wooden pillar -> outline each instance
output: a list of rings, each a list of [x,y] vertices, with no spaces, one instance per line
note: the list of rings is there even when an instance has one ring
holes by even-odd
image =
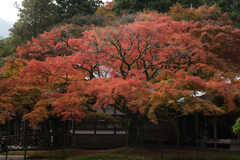
[[[24,131],[24,126],[23,128],[24,122],[23,121],[19,122],[21,123],[21,129],[20,134],[23,135],[24,134],[23,129]]]
[[[9,159],[8,158],[8,150],[10,143],[10,131],[11,125],[10,121],[8,121],[9,125],[8,123],[9,126],[8,131],[7,144],[6,151],[6,155],[5,160]]]
[[[65,160],[65,134],[66,130],[65,132],[66,128],[65,124],[66,125],[64,120],[63,133],[63,160]]]
[[[27,152],[27,128],[26,119],[24,122],[24,132],[25,130],[24,135],[24,160],[26,160],[27,156],[26,158]]]
[[[94,135],[96,135],[96,132],[97,128],[95,122],[94,124]]]
[[[206,158],[206,147],[207,143],[206,145],[207,138],[206,129],[206,115],[204,115],[204,139],[205,143],[204,141],[205,153],[205,160]]]
[[[195,131],[196,135],[197,147],[197,155],[199,155],[198,141],[198,114],[199,113],[195,112]]]
[[[116,128],[114,123],[114,135],[116,135]],[[114,107],[114,116],[116,116],[116,107]]]
[[[44,128],[43,133],[47,133],[47,121],[49,120],[45,120],[43,126],[44,124]]]
[[[25,133],[25,121],[21,121],[22,124],[21,125],[22,131],[21,129],[21,134],[24,135]]]
[[[15,134],[13,135],[17,136],[18,135],[17,132],[17,115],[15,118],[15,127],[14,125],[15,129]]]
[[[217,117],[218,116],[214,115],[214,137],[215,143],[217,140]],[[217,147],[216,142],[215,144],[215,150]]]
[[[68,126],[68,130],[69,132],[72,126],[72,130],[73,128],[71,121],[69,119],[68,123],[69,121]]]
[[[179,160],[179,135],[178,122],[178,114],[176,117],[176,128],[177,132],[176,130],[177,134],[177,159]]]
[[[161,113],[161,160],[163,160],[163,119],[162,110]]]
[[[54,132],[53,131],[53,121],[51,119],[49,123],[50,127],[49,125],[50,129],[50,133]],[[53,138],[54,138],[52,134],[51,135],[51,145],[49,146],[53,146]]]
[[[72,130],[73,128],[72,134],[75,135],[75,120],[73,118]]]
[[[125,140],[126,154],[126,159],[128,159],[128,139],[129,141],[128,136],[128,123],[127,112],[127,108],[125,104]]]
[[[185,140],[186,137],[186,116],[184,116],[183,119],[183,136]]]
[[[158,136],[159,144],[158,142],[160,148],[161,146],[161,128],[160,121],[158,121],[158,127],[159,131],[158,129],[159,133],[158,135],[160,136]]]

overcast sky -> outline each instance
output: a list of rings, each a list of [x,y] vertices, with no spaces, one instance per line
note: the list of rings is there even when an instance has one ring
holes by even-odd
[[[19,4],[21,4],[22,0],[0,0],[0,18],[4,19],[5,20],[9,20],[13,22],[17,21],[18,17],[17,15],[18,13],[18,9],[14,8],[14,3],[17,2]]]
[[[13,22],[16,22],[18,19],[18,15],[17,17],[18,11],[18,9],[14,8],[14,3],[17,2],[19,4],[21,4],[23,0],[0,0],[0,18],[4,19],[5,20],[9,20]],[[104,2],[108,1],[107,0],[101,0]],[[109,1],[110,1],[112,0],[108,0]]]

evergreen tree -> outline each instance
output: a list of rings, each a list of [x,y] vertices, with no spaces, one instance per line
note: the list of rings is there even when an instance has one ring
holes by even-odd
[[[56,0],[56,1],[58,5],[58,12],[61,19],[66,19],[70,18],[79,13],[83,15],[90,14],[94,14],[99,6],[104,3],[100,0]]]
[[[17,45],[16,47],[13,42],[15,40],[11,37],[9,37],[1,40],[0,41],[0,67],[4,67],[3,66],[6,61],[6,57],[11,58],[9,59],[13,59],[16,57],[12,54],[16,52]]]
[[[142,11],[143,9],[152,10],[156,10],[159,12],[167,12],[171,6],[177,2],[177,0],[147,0],[149,1],[143,0],[116,0],[112,2],[116,3],[115,4],[113,8],[114,12],[115,10],[116,15],[122,15],[122,12],[125,11],[128,13],[134,13],[138,11]]]
[[[179,3],[185,8],[195,8],[195,9],[203,5],[204,4],[211,5],[211,6],[215,4],[213,3],[212,5],[212,0],[178,0],[178,4]]]
[[[222,13],[228,12],[229,13],[228,15],[230,19],[234,21],[235,25],[240,26],[239,23],[240,25],[240,19],[239,21],[240,15],[240,0],[218,0],[217,3],[217,4],[219,7]]]
[[[19,10],[20,14],[18,15],[20,18],[14,25],[12,29],[10,29],[11,33],[16,42],[14,43],[18,45],[25,42],[29,40],[33,37],[37,37],[37,35],[41,33],[51,26],[57,22],[59,18],[58,19],[57,7],[53,2],[53,0],[24,0],[22,3],[22,7],[19,7],[17,3],[16,6]]]

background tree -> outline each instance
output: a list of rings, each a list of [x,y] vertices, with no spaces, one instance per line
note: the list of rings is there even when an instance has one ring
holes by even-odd
[[[16,47],[13,42],[14,41],[12,37],[8,37],[10,38],[7,38],[0,40],[0,67],[3,67],[4,63],[5,64],[7,57],[11,59],[13,59],[16,57],[12,55],[14,54],[12,53],[16,52],[17,45]]]
[[[204,23],[201,24],[205,25],[209,25],[208,24],[219,26],[232,25],[233,22],[230,20],[227,13],[222,13],[217,5],[209,6],[206,5],[206,4],[195,9],[188,8],[184,8],[180,3],[177,3],[173,5],[167,13],[165,13],[165,16],[170,16],[173,20],[180,21],[184,20],[187,21],[195,21],[193,22],[199,21]]]
[[[109,2],[107,1],[104,6],[102,6],[98,7],[98,8],[95,13],[95,15],[105,16],[107,19],[106,18],[105,23],[109,24],[110,23],[115,20],[116,20],[116,18],[112,11],[112,8],[114,4],[111,2]]]
[[[195,8],[197,8],[205,4],[208,4],[206,5],[210,6],[214,5],[214,1],[212,4],[211,2],[213,1],[208,1],[204,0],[206,1],[202,0],[204,1],[190,0],[179,0],[178,3],[179,3],[185,8],[192,8],[190,7]]]
[[[238,0],[232,0],[228,1],[224,0],[219,0],[215,3],[219,6],[220,9],[223,13],[228,12],[228,17],[232,20],[234,21],[235,25],[238,25],[236,26],[240,27],[240,18],[239,20],[240,16],[240,1]]]
[[[171,6],[177,2],[178,1],[172,0],[150,0],[146,1],[142,0],[115,0],[117,1],[112,1],[115,3],[113,7],[114,12],[115,10],[116,15],[120,16],[123,14],[123,10],[124,11],[130,14],[133,13],[140,11],[143,11],[143,9],[150,10],[155,10],[163,13],[168,11]]]
[[[240,4],[239,0],[228,1],[224,0],[220,0],[216,1],[212,0],[194,1],[184,0],[176,1],[178,0],[158,0],[140,1],[134,0],[136,1],[124,0],[116,0],[112,2],[116,3],[113,7],[114,12],[115,10],[116,15],[121,16],[124,12],[131,13],[135,13],[139,11],[143,11],[143,9],[150,10],[154,10],[160,12],[158,13],[163,13],[168,12],[170,7],[176,3],[178,3],[182,5],[184,9],[188,9],[190,12],[191,6],[194,10],[195,9],[202,6],[203,5],[205,5],[209,7],[214,6],[216,3],[223,14],[224,13],[228,12],[228,17],[233,21],[235,25],[239,26],[239,14]],[[189,13],[189,17],[191,17],[191,13]]]
[[[239,117],[236,121],[235,125],[233,126],[232,127],[234,133],[236,134],[240,133],[240,119]]]
[[[75,15],[80,14],[84,15],[89,14],[94,14],[99,6],[104,3],[100,0],[65,0],[56,0],[56,1],[58,5],[58,13],[61,19],[61,20],[70,18],[74,16]]]
[[[22,7],[19,7],[18,3],[16,6],[19,10],[19,19],[10,30],[11,34],[18,45],[22,44],[20,43],[25,43],[33,37],[37,37],[38,33],[42,33],[58,21],[58,18],[57,7],[53,2],[53,0],[24,0],[22,3]]]

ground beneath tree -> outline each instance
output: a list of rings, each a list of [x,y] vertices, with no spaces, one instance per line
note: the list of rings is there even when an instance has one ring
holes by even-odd
[[[138,156],[143,157],[148,160],[160,160],[161,154],[161,148],[158,146],[140,146],[142,147],[128,148],[128,155]],[[103,150],[93,150],[71,149],[66,149],[65,152],[65,156],[66,158],[75,156],[91,154],[91,155],[96,154],[113,154],[122,155],[124,158],[126,154],[126,148],[122,147],[124,148],[119,148]],[[217,149],[207,148],[206,152],[208,152],[206,154],[208,158],[206,159],[219,159],[219,158],[231,156],[230,158],[225,158],[226,160],[231,159],[236,159],[240,158],[240,153],[236,151],[232,151],[228,149]],[[28,157],[30,159],[53,159],[61,159],[63,154],[63,150],[59,149],[61,150],[41,151],[27,151]],[[176,158],[177,156],[177,148],[172,146],[167,147],[165,146],[163,150],[163,159],[166,160],[170,159],[171,160]],[[180,159],[182,156],[183,160],[185,156],[197,156],[197,148],[195,147],[180,147],[179,151]],[[12,151],[14,152],[9,152],[10,156],[9,155],[9,160],[18,160],[23,159],[24,151]],[[205,156],[205,151],[203,148],[199,148],[199,154],[200,158]],[[5,155],[1,155],[0,160],[5,160]],[[11,156],[15,154],[22,155],[13,157]],[[188,158],[189,160],[192,158]]]

